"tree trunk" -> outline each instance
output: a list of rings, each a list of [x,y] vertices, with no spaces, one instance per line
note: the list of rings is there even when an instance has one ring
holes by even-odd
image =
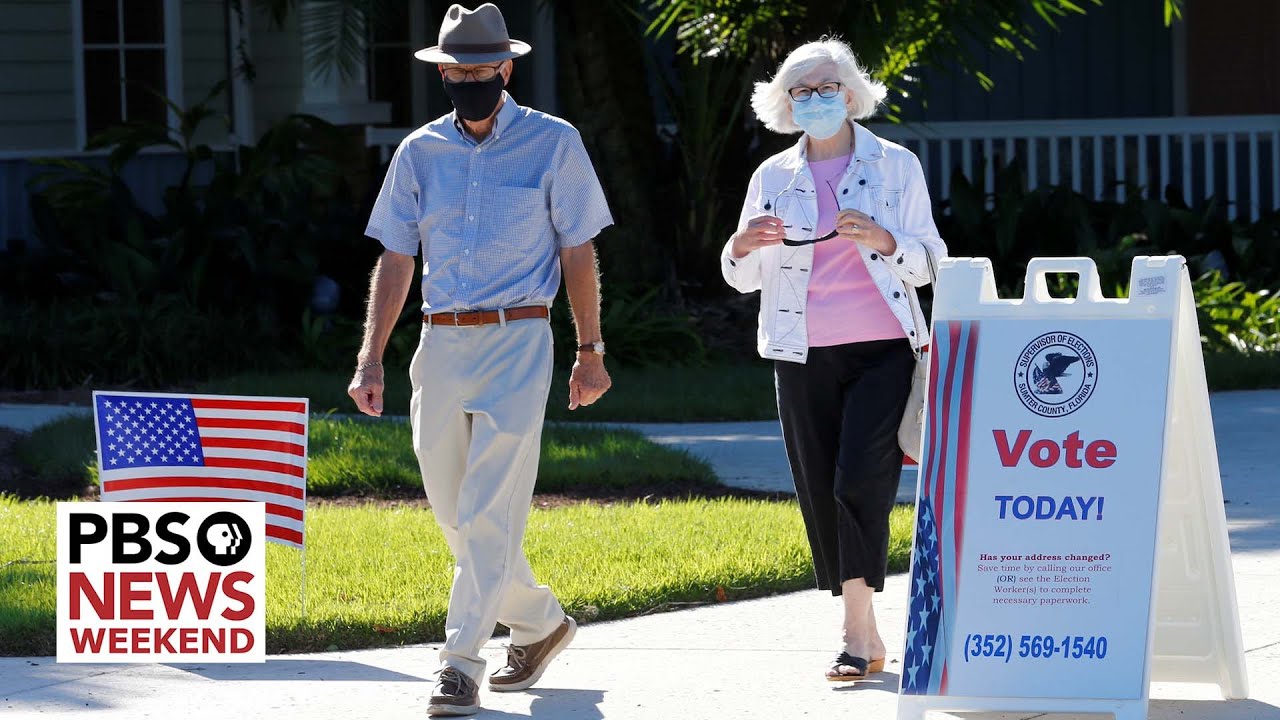
[[[657,176],[662,149],[657,138],[655,118],[646,65],[643,29],[627,1],[555,0],[559,100],[562,114],[578,128],[605,190],[616,224],[601,234],[599,248],[603,271],[615,283],[646,286],[662,284],[673,290],[674,270],[671,259],[671,236],[654,211],[664,206],[675,210],[676,203],[658,203],[655,188],[663,180]]]

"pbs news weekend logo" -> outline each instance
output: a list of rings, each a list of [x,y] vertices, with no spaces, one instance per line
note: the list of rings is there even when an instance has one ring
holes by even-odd
[[[265,662],[265,512],[263,503],[106,502],[57,504],[57,661],[61,663],[218,662]]]
[[[1098,383],[1098,361],[1092,349],[1081,337],[1071,333],[1056,331],[1043,334],[1031,341],[1018,356],[1014,371],[1014,384],[1017,395],[1026,408],[1039,415],[1050,418],[1066,416],[1079,409],[1089,400]]]

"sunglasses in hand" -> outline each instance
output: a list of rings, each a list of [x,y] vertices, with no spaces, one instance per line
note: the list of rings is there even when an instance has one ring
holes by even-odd
[[[838,232],[834,229],[823,236],[800,240],[793,239],[784,235],[783,246],[797,247],[825,241],[838,237]],[[839,209],[839,198],[834,189],[827,181],[827,185],[836,201],[837,209]],[[793,226],[784,224],[784,229],[789,229]],[[811,230],[809,227],[804,229]]]
[[[824,236],[801,240],[795,240],[785,236],[783,240],[783,245],[787,246],[796,247],[817,243],[832,239],[838,236],[838,232],[833,230]],[[783,225],[787,228],[792,226]]]

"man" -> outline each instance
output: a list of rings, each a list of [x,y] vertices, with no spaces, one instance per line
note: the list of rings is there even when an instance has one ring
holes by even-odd
[[[468,715],[479,711],[478,684],[486,669],[480,651],[498,621],[512,629],[507,664],[488,679],[491,691],[515,691],[532,686],[577,629],[547,586],[537,584],[521,547],[537,471],[541,433],[552,370],[552,336],[547,317],[563,272],[580,344],[569,387],[569,409],[595,402],[609,387],[599,323],[599,291],[593,238],[612,222],[604,195],[577,131],[568,122],[517,105],[504,90],[515,58],[531,50],[527,44],[509,38],[500,9],[487,3],[472,12],[453,4],[442,22],[438,45],[416,52],[417,59],[437,64],[455,111],[415,131],[399,144],[365,232],[386,247],[373,272],[364,339],[349,393],[363,413],[379,417],[383,409],[383,350],[407,296],[420,246],[423,252],[424,325],[410,371],[413,390],[410,412],[416,450],[432,510],[456,559],[439,678],[427,708],[430,715]]]

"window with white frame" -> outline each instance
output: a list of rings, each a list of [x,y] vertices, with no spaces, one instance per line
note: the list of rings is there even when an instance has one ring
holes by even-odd
[[[177,6],[176,0],[78,0],[81,46],[78,50],[83,82],[82,128],[86,139],[109,127],[124,122],[150,122],[167,124],[168,112],[164,97],[172,95],[172,88],[179,87],[180,69],[174,60],[180,56],[176,49]]]
[[[390,16],[371,23],[368,46],[369,60],[366,67],[370,101],[390,103],[391,116],[388,124],[392,127],[410,127],[420,123],[414,116],[413,101],[416,88],[411,78],[413,65],[417,61],[413,58],[412,25],[410,3],[387,3],[385,7]]]

